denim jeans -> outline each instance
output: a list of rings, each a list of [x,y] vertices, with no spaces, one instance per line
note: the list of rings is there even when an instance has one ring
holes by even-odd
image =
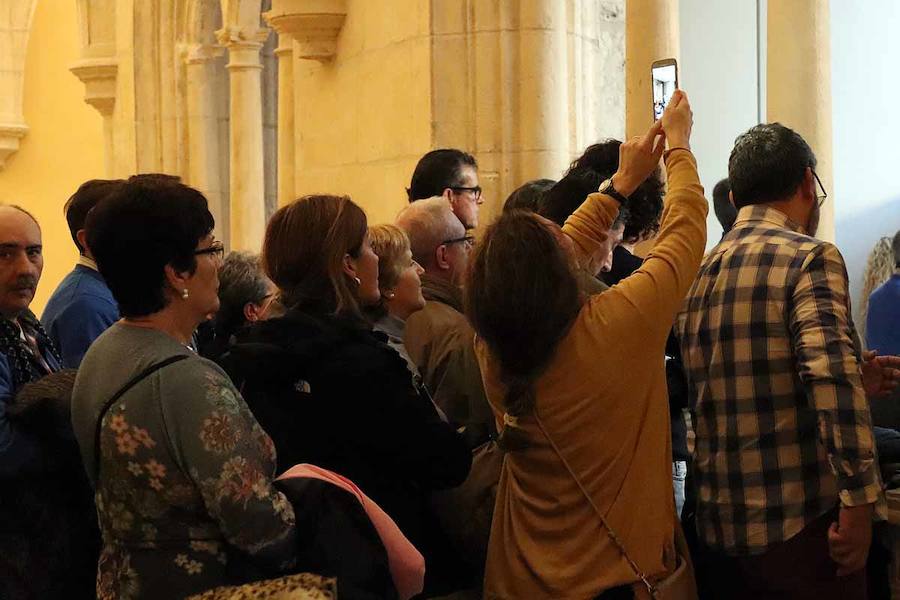
[[[672,464],[672,473],[676,511],[677,517],[680,519],[685,500],[685,481],[687,473],[687,461],[674,461]]]

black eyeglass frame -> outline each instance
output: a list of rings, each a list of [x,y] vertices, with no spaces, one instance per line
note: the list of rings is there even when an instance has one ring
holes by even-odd
[[[457,193],[469,191],[474,195],[476,201],[481,198],[483,191],[482,186],[473,186],[469,187],[461,186],[450,186],[447,188]]]
[[[448,240],[444,240],[440,245],[448,245],[465,242],[468,245],[474,245],[476,238],[472,235],[467,235],[457,238],[450,239]]]
[[[818,207],[821,208],[828,196],[823,184],[814,169],[810,169],[812,174],[818,185],[822,193],[822,194],[816,196]]]
[[[219,241],[215,241],[208,247],[193,251],[194,256],[205,255],[212,255],[220,261],[223,261],[225,256],[225,247],[223,242]]]

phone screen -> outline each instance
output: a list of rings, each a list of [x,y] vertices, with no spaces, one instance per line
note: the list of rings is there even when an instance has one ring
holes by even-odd
[[[654,117],[657,120],[661,117],[670,100],[672,95],[677,87],[677,68],[674,61],[668,64],[660,65],[654,64],[651,70],[652,74],[653,103]]]

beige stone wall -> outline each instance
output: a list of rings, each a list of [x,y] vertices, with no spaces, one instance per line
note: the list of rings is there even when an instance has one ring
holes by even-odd
[[[430,12],[428,2],[421,0],[394,0],[388,4],[377,0],[348,0],[347,16],[338,40],[336,57],[325,63],[295,58],[294,80],[295,122],[295,191],[297,196],[313,193],[346,193],[365,208],[372,222],[390,222],[406,202],[404,190],[418,157],[431,147],[432,135],[430,67]]]
[[[472,152],[479,160],[487,223],[509,193],[526,180],[542,177],[558,178],[567,163],[587,145],[604,137],[621,137],[624,132],[624,0],[507,0],[499,3],[474,0],[348,0],[346,20],[339,36],[335,58],[324,63],[294,58],[295,146],[295,190],[298,195],[317,192],[348,193],[367,210],[373,222],[390,221],[406,202],[405,190],[418,157],[434,147],[458,147]]]
[[[0,176],[0,202],[20,204],[33,213],[42,226],[45,266],[32,309],[40,316],[46,300],[77,259],[77,251],[70,237],[62,209],[66,200],[85,179],[104,176],[104,141],[101,115],[83,101],[85,88],[68,70],[79,55],[79,39],[75,3],[40,0],[36,6],[24,61],[25,75],[23,82],[24,118],[29,128],[17,152],[8,158]]]

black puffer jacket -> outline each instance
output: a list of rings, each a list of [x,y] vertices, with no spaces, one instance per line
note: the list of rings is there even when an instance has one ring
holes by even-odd
[[[280,472],[298,463],[311,463],[348,477],[387,512],[426,559],[426,593],[454,589],[461,576],[460,567],[426,502],[431,491],[458,486],[467,476],[472,458],[461,436],[440,418],[431,402],[417,393],[404,361],[382,335],[348,321],[330,316],[313,316],[293,309],[283,317],[263,322],[241,333],[237,343],[220,360],[263,428],[275,442]]]

